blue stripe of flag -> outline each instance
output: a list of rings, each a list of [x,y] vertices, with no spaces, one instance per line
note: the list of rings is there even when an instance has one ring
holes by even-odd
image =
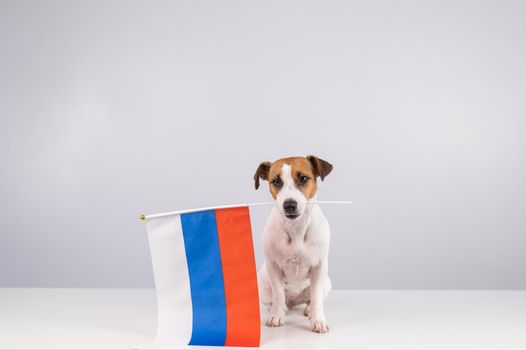
[[[226,305],[222,267],[215,214],[214,210],[200,212],[181,214],[181,221],[189,274],[193,313],[193,326],[191,339],[189,345],[216,345],[223,346],[226,338]]]

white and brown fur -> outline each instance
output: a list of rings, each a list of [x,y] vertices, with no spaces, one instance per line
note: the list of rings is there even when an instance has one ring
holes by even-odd
[[[329,329],[324,312],[324,300],[331,289],[331,282],[328,275],[328,258],[330,235],[329,224],[318,205],[309,202],[316,199],[318,176],[322,181],[331,172],[333,167],[330,163],[314,156],[282,158],[274,162],[264,162],[260,164],[254,176],[255,188],[259,187],[260,179],[268,181],[271,193],[276,202],[268,219],[263,232],[264,255],[265,261],[259,272],[260,296],[262,302],[271,308],[265,324],[271,328],[284,325],[286,310],[301,304],[306,304],[304,314],[309,317],[312,331],[324,334]]]

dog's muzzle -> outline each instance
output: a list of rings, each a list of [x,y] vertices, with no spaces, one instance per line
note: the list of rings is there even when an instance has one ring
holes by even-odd
[[[284,213],[286,217],[290,219],[294,219],[298,217],[299,216],[296,212],[298,205],[297,201],[290,199],[288,199],[284,201],[283,206]]]

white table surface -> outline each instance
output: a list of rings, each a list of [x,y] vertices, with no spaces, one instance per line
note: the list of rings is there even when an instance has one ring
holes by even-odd
[[[526,291],[499,291],[373,290],[337,290],[332,292],[326,303],[326,315],[331,328],[330,333],[321,335],[310,332],[307,319],[301,315],[301,309],[292,310],[286,319],[286,326],[279,328],[262,328],[262,348],[275,349],[508,349],[526,349]],[[147,289],[17,289],[5,288],[0,290],[0,348],[10,349],[31,348],[119,348],[150,348],[156,327],[156,304],[154,291]]]

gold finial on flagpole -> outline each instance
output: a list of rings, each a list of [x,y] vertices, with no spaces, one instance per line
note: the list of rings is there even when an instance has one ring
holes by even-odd
[[[141,219],[139,220],[145,221],[145,215],[141,215],[139,218]]]

